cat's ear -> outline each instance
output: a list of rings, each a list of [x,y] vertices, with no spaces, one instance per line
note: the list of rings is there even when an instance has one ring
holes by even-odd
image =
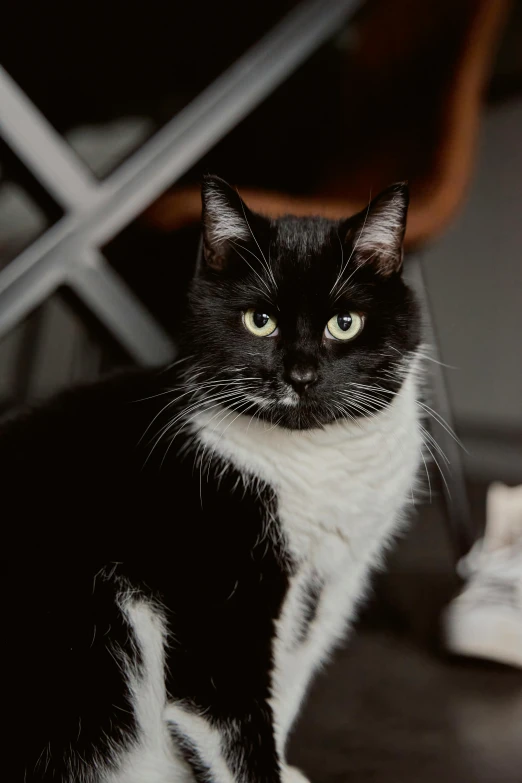
[[[218,271],[225,268],[235,244],[243,244],[250,239],[249,218],[250,212],[235,189],[217,176],[205,176],[202,185],[202,197],[203,255],[206,265]]]
[[[387,276],[400,271],[403,258],[403,245],[409,200],[409,192],[407,183],[398,183],[389,187],[372,200],[367,208],[356,215],[345,223],[346,232],[345,236],[355,260],[360,266],[371,265],[380,275]]]

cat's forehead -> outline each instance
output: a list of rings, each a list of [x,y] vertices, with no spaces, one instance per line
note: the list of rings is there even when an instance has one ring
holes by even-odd
[[[298,257],[304,260],[332,248],[332,238],[336,235],[337,223],[320,217],[297,217],[289,216],[273,221],[271,242],[272,248],[280,251],[282,255]]]

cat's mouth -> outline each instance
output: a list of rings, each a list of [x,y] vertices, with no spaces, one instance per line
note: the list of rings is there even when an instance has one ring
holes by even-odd
[[[275,388],[271,387],[266,387],[262,390],[248,393],[246,397],[262,409],[266,410],[278,408],[278,410],[283,408],[290,409],[306,407],[312,405],[317,405],[317,401],[312,399],[310,393],[305,392],[301,394],[294,390],[292,386],[285,384],[283,386],[279,385]]]
[[[335,416],[330,409],[314,396],[308,393],[300,394],[290,387],[280,391],[277,395],[269,395],[265,398],[257,397],[254,401],[258,404],[256,416],[260,419],[276,425],[290,429],[302,429],[321,428],[335,420]]]
[[[321,428],[337,419],[334,408],[326,403],[314,389],[298,392],[289,384],[271,382],[246,391],[235,398],[229,399],[224,403],[226,407],[246,416],[289,429],[302,429]]]
[[[332,412],[323,405],[300,397],[296,405],[287,405],[281,404],[273,411],[271,419],[280,426],[288,429],[297,430],[302,430],[322,428],[334,421],[336,417],[332,416]]]

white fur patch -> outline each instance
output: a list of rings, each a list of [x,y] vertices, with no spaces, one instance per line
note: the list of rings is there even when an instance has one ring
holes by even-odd
[[[220,245],[230,240],[239,241],[247,241],[250,237],[250,233],[244,217],[231,207],[225,196],[217,189],[209,189],[205,195],[205,211],[207,220],[206,224],[208,239],[211,244]]]
[[[138,726],[138,738],[136,743],[119,761],[118,770],[99,777],[100,783],[193,783],[193,774],[181,756],[168,728],[170,723],[192,745],[204,764],[211,770],[212,783],[236,783],[227,765],[222,752],[224,736],[204,718],[181,704],[168,702],[165,687],[165,625],[160,612],[147,602],[139,599],[135,600],[131,594],[120,599],[122,611],[133,631],[141,654],[142,665],[137,671],[122,655],[122,661],[131,694],[131,699]]]
[[[203,763],[212,771],[212,783],[235,783],[234,779],[223,756],[223,739],[218,730],[211,726],[205,718],[179,704],[170,703],[165,711],[165,718],[167,722],[172,724],[181,734],[186,736],[199,755]]]
[[[298,393],[294,391],[290,385],[287,385],[287,390],[285,396],[278,400],[279,404],[283,405],[287,407],[295,407],[299,404],[300,398]]]
[[[144,600],[136,599],[130,594],[121,598],[121,609],[133,631],[140,651],[143,664],[139,671],[127,666],[125,673],[127,678],[139,732],[137,742],[121,760],[117,771],[102,778],[103,783],[179,783],[187,779],[185,768],[175,757],[172,741],[163,717],[166,704],[164,651],[165,647],[165,629],[163,619],[158,611]]]
[[[383,550],[401,523],[403,509],[408,502],[419,464],[422,444],[418,418],[416,371],[413,366],[400,391],[389,406],[374,416],[361,420],[358,425],[348,421],[338,421],[321,430],[291,431],[239,416],[230,424],[221,426],[210,420],[210,414],[200,414],[194,425],[203,444],[232,463],[248,478],[257,478],[270,485],[277,496],[277,511],[290,551],[299,565],[290,585],[276,628],[272,703],[276,725],[276,739],[281,753],[313,672],[325,659],[333,645],[342,638],[365,588],[370,570],[380,563]],[[304,613],[303,588],[316,574],[324,584],[316,616],[302,645],[295,647],[296,630]]]

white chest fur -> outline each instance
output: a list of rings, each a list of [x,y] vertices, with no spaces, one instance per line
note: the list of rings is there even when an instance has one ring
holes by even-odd
[[[344,420],[330,425],[322,430],[290,431],[243,416],[227,416],[220,425],[214,412],[200,415],[196,423],[199,437],[211,452],[224,457],[243,473],[260,479],[272,487],[277,497],[277,512],[293,555],[299,561],[312,561],[319,572],[331,573],[341,540],[355,558],[368,548],[370,542],[376,535],[380,538],[394,515],[404,503],[409,494],[420,455],[421,442],[416,401],[416,384],[413,373],[406,380],[392,404],[377,415],[355,423]],[[335,540],[334,552],[328,543]]]
[[[289,588],[281,615],[277,622],[274,652],[273,705],[278,731],[278,742],[282,747],[313,670],[322,661],[334,642],[340,638],[364,589],[369,569],[378,563],[383,549],[400,522],[402,510],[411,497],[422,446],[419,426],[415,373],[411,372],[392,404],[377,415],[355,423],[342,420],[321,430],[289,431],[242,416],[226,418],[217,426],[215,413],[200,416],[196,424],[199,437],[208,449],[230,461],[243,473],[262,480],[272,487],[277,499],[277,513],[290,550],[298,566]],[[298,646],[295,642],[296,630],[304,610],[303,591],[312,578],[319,580],[323,586],[317,613],[304,642]]]

